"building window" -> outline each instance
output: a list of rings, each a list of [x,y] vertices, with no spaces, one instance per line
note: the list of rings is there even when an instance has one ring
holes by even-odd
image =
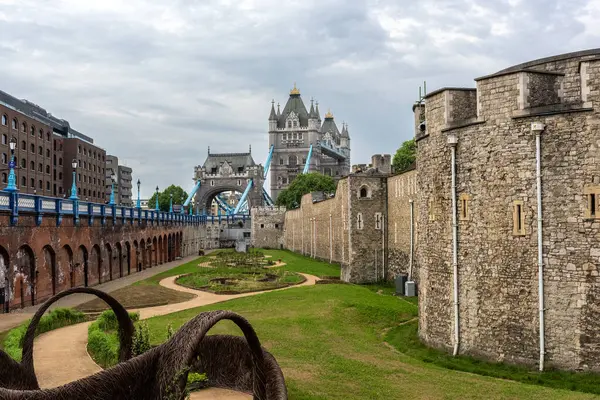
[[[46,149],[46,157],[49,158],[50,158],[50,149]]]
[[[43,182],[44,181],[40,180],[38,182],[38,187],[41,191],[43,188]]]
[[[513,235],[526,235],[525,228],[525,215],[523,201],[518,200],[513,202]]]
[[[61,167],[63,164],[63,159],[61,158],[59,158],[59,161],[58,163]]]
[[[1,120],[2,125],[5,126],[7,125],[7,120],[8,120],[7,116],[3,114]]]
[[[22,187],[26,187],[26,177],[22,177],[21,180],[21,185]]]
[[[46,191],[50,191],[50,182],[48,181],[46,181]]]
[[[460,217],[460,221],[461,220],[465,221],[470,219],[469,198],[470,197],[466,194],[464,193],[459,196]]]
[[[43,173],[43,165],[44,164],[40,163],[38,165],[38,172]]]
[[[79,144],[78,149],[78,154],[82,153],[81,152],[81,147]]]
[[[383,221],[382,214],[380,213],[375,213],[375,229],[377,230],[381,230],[383,225]]]
[[[23,159],[21,159],[21,163],[20,164],[21,168],[26,168],[26,161],[23,157]]]
[[[38,153],[39,155],[43,155],[43,148],[44,147],[40,146],[38,148]]]
[[[2,143],[3,145],[7,145],[8,143],[7,135],[5,134],[3,134],[2,137]]]
[[[359,197],[362,198],[367,198],[369,197],[368,188],[365,186],[364,186],[360,189],[359,193]]]
[[[599,206],[600,198],[600,187],[585,187],[584,192],[586,199],[586,209],[585,218],[600,218],[600,204]]]
[[[50,166],[48,165],[46,165],[46,174],[50,174]]]
[[[300,133],[298,133],[298,139],[301,140],[303,139],[303,135],[300,131]]]
[[[79,172],[77,181],[80,182],[81,182],[81,175]]]
[[[30,186],[31,188],[35,188],[35,182],[34,178],[31,178],[30,181]]]
[[[242,185],[242,181],[240,180],[238,180],[237,183],[238,186],[241,186]]]
[[[61,185],[59,188],[59,194],[62,194],[63,193],[63,189]]]
[[[46,140],[48,141],[52,140],[50,138],[50,132],[47,132],[46,135]]]
[[[297,156],[293,155],[290,155],[288,161],[288,165],[292,166],[296,166],[297,164]]]
[[[30,144],[30,149],[31,153],[34,153],[35,155],[35,144],[31,143],[33,144]]]
[[[213,186],[214,186],[214,180],[211,180],[210,185]]]
[[[86,196],[87,196],[87,190],[85,187],[83,190],[83,195]]]
[[[264,224],[261,224],[260,227],[262,229],[264,229]]]
[[[18,122],[16,118],[15,117],[12,121],[12,125],[11,126],[13,130],[17,130],[17,128]],[[25,186],[24,184],[23,186]]]
[[[298,126],[298,122],[297,121],[293,121],[293,127],[297,127]]]
[[[7,175],[6,173],[2,173],[2,183],[7,183]]]
[[[279,160],[279,165],[284,165],[284,161],[283,158],[280,157]],[[3,137],[3,143],[5,139]],[[4,142],[3,144],[5,144]]]
[[[6,153],[2,153],[1,160],[2,160],[2,164],[7,164],[8,161],[8,157]]]
[[[362,213],[358,213],[357,216],[357,226],[356,224],[357,230],[362,230],[363,228],[364,222],[363,218]]]
[[[42,139],[43,139],[43,129],[40,129],[39,132],[39,138]]]
[[[22,126],[21,130],[23,133],[27,133],[27,125],[24,121],[21,126]]]
[[[32,125],[30,128],[30,134],[33,136],[35,136],[35,126]]]
[[[433,198],[430,198],[428,201],[428,213],[429,221],[435,221],[435,217],[434,202]]]
[[[21,149],[26,151],[27,147],[27,143],[24,141],[22,141],[21,145]]]
[[[35,163],[34,161],[30,161],[30,169],[33,171],[35,171]]]
[[[292,121],[287,121],[287,127],[290,128],[292,127]]]
[[[58,177],[59,175],[59,180],[62,180],[63,179],[63,175],[62,172],[59,172]]]

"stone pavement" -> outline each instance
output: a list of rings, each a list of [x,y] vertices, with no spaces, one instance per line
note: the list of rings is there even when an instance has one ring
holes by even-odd
[[[102,370],[91,358],[87,352],[87,329],[89,322],[66,327],[43,334],[36,338],[34,345],[34,364],[39,383],[41,388],[52,388],[90,375]],[[162,306],[140,309],[140,318],[144,319],[159,315],[163,315],[187,309],[221,302],[237,298],[257,295],[264,292],[258,292],[233,295],[220,295],[187,288],[175,284],[176,277],[168,277],[159,282],[162,286],[176,290],[195,294],[197,297],[184,302]],[[195,400],[213,399],[232,400],[244,400],[253,398],[245,394],[217,389],[211,389],[194,393],[191,398]],[[314,285],[319,278],[311,275],[302,274],[306,279],[304,283],[291,287]],[[289,289],[290,287],[272,290],[276,291]],[[68,362],[61,362],[57,360],[68,360]]]
[[[198,256],[190,256],[182,259],[149,268],[133,274],[94,286],[93,288],[109,293],[116,290],[132,284],[173,268],[186,263],[194,259],[198,258]],[[0,332],[12,329],[31,317],[37,310],[41,304],[40,305],[32,306],[16,310],[8,314],[0,314]],[[71,308],[79,305],[96,298],[95,296],[84,294],[75,294],[59,300],[49,308],[66,307]]]

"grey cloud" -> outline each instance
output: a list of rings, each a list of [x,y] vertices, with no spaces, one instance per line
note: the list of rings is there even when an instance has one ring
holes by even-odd
[[[353,162],[366,162],[373,153],[394,152],[401,142],[412,136],[411,105],[416,98],[418,86],[426,79],[430,90],[443,86],[474,86],[473,78],[531,59],[596,46],[599,38],[579,21],[589,1],[535,0],[426,0],[407,2],[388,0],[310,0],[286,2],[263,0],[258,9],[240,9],[246,2],[231,2],[194,0],[121,2],[109,0],[100,3],[69,0],[51,3],[25,0],[5,6],[0,13],[0,38],[2,89],[40,104],[54,114],[70,121],[73,127],[95,138],[96,143],[127,162],[142,181],[143,194],[150,195],[152,187],[179,184],[188,189],[195,165],[203,163],[208,145],[216,152],[245,151],[251,143],[255,160],[262,163],[267,150],[267,118],[272,97],[283,105],[295,80],[308,104],[311,95],[319,100],[323,114],[330,106],[338,122],[344,120],[350,124]]]

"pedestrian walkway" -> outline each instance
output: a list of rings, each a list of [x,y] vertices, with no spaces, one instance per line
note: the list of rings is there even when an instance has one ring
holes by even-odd
[[[34,342],[34,364],[39,383],[41,388],[53,388],[77,380],[101,371],[100,367],[93,361],[87,352],[87,329],[90,323],[88,322],[58,329],[41,335]],[[177,276],[164,278],[159,284],[165,287],[183,292],[194,293],[197,297],[184,302],[135,310],[140,312],[140,320],[197,307],[221,302],[237,298],[252,296],[266,292],[257,292],[232,295],[221,295],[205,292],[183,287],[175,283]],[[213,399],[230,400],[241,400],[252,399],[252,396],[240,393],[218,389],[196,391],[191,398],[195,400]],[[302,274],[306,279],[304,283],[291,287],[314,285],[319,278],[311,275]],[[290,287],[271,290],[277,291],[290,289]],[[62,363],[58,360],[69,360],[69,363]]]
[[[190,256],[182,259],[149,268],[139,272],[94,286],[93,288],[109,293],[116,290],[127,286],[178,266],[198,258],[198,256]],[[4,332],[17,326],[31,318],[41,305],[27,307],[8,314],[0,314],[0,332]],[[60,299],[49,308],[51,309],[58,308],[72,308],[96,298],[95,296],[86,294],[76,294]]]

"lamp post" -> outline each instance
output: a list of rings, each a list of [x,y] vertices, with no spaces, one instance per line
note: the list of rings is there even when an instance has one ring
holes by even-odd
[[[156,211],[159,211],[159,198],[158,200],[159,192],[159,188],[157,185],[156,190],[156,202],[155,207]]]
[[[116,179],[116,175],[113,173],[111,176],[111,192],[109,201],[109,205],[113,206],[114,204],[115,206],[114,189],[114,184]]]
[[[137,208],[141,208],[140,193],[140,187],[141,183],[139,178],[137,181],[138,198],[137,199]]]
[[[71,196],[68,198],[71,200],[78,200],[77,192],[76,177],[76,171],[78,164],[77,160],[73,158],[72,163],[72,168],[73,170],[72,175],[72,179]]]
[[[9,162],[9,166],[10,170],[8,178],[8,184],[5,190],[9,192],[14,192],[18,191],[16,184],[16,178],[15,174],[14,169],[16,165],[14,159],[14,153],[17,143],[16,138],[12,137],[9,143],[11,155],[11,158]]]
[[[173,213],[173,195],[171,192],[170,197],[170,205],[169,212],[172,213]]]

